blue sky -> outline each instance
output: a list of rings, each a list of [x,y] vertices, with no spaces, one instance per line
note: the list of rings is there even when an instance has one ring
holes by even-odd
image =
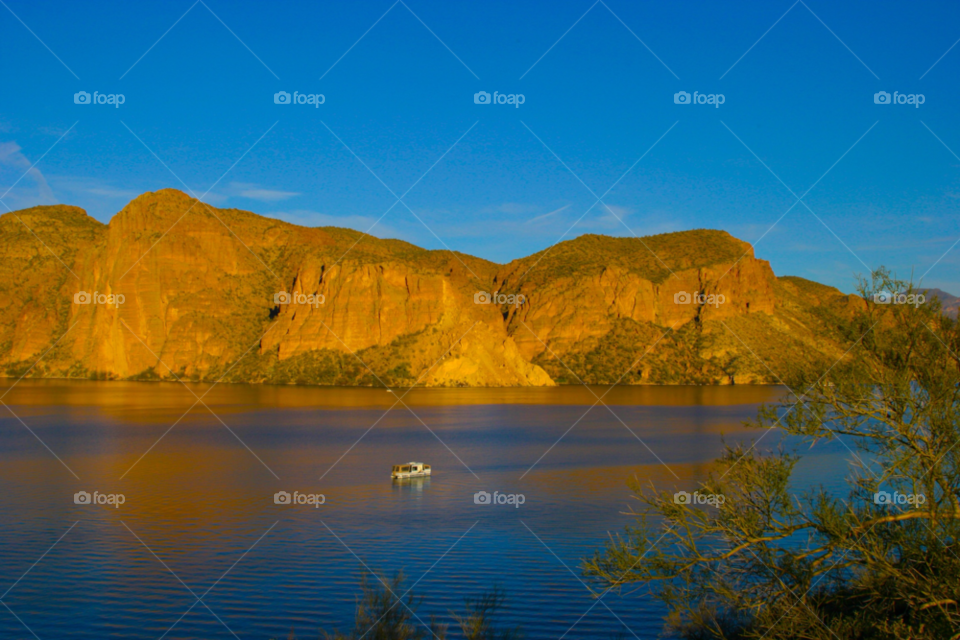
[[[778,275],[798,275],[852,291],[855,274],[883,265],[960,295],[960,216],[960,118],[960,45],[960,5],[953,3],[781,1],[710,3],[428,1],[249,3],[223,0],[93,3],[4,0],[0,10],[0,194],[11,209],[56,202],[79,205],[104,223],[140,192],[185,185],[216,206],[235,207],[309,226],[334,225],[360,229],[381,237],[398,237],[428,248],[451,248],[502,263],[581,234],[642,235],[697,228],[721,228],[752,244]],[[124,95],[122,106],[74,104],[79,91]],[[275,92],[323,94],[323,105],[274,104]],[[524,95],[523,105],[474,104],[479,91]],[[723,94],[723,105],[675,104],[674,93]],[[875,104],[874,93],[923,94],[923,105]]]

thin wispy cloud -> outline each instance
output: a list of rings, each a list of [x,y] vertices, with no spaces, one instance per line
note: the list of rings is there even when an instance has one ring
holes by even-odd
[[[300,196],[301,192],[288,191],[266,187],[258,183],[232,182],[214,192],[207,193],[203,200],[218,206],[225,206],[231,199],[243,198],[265,203],[271,203],[280,202]]]
[[[103,221],[107,221],[123,207],[149,189],[140,189],[128,186],[118,186],[115,182],[95,177],[77,175],[47,174],[46,177],[64,203],[76,205],[86,209],[89,214]]]
[[[625,219],[634,212],[631,208],[615,205],[610,205],[608,204],[600,208],[601,213],[606,214],[601,217],[606,222],[614,223],[615,222],[619,224],[618,218],[622,220]]]
[[[241,191],[239,195],[246,198],[266,202],[283,201],[301,195],[301,192],[293,192],[265,189],[259,188],[257,189],[248,189]]]
[[[495,210],[499,213],[502,213],[512,215],[523,215],[533,213],[541,209],[539,206],[512,202],[507,202],[497,206]]]
[[[541,221],[547,218],[555,215],[569,208],[572,205],[568,204],[545,214],[540,215],[533,218],[525,222],[524,224],[531,224],[536,222]]]
[[[11,184],[21,176],[25,170],[27,176],[31,178],[37,190],[37,195],[32,198],[21,196],[15,199],[36,200],[35,204],[53,204],[57,201],[44,175],[22,152],[22,148],[14,141],[0,142],[0,166],[7,167],[13,170],[5,173],[16,174],[12,179],[3,181]],[[24,185],[22,181],[18,186]],[[6,187],[0,193],[2,194]]]
[[[135,191],[130,190],[107,188],[95,187],[91,188],[85,189],[86,193],[104,197],[131,200],[142,194]]]
[[[397,238],[401,236],[400,232],[392,226],[385,224],[386,220],[382,220],[374,226],[378,218],[374,216],[350,215],[338,216],[307,209],[293,209],[282,211],[271,211],[263,215],[273,218],[276,218],[295,225],[310,227],[333,227],[346,228],[367,233],[375,237],[384,238]]]

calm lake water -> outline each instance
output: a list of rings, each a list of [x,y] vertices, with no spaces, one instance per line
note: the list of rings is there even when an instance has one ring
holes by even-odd
[[[157,383],[21,381],[2,399],[12,410],[0,409],[0,595],[0,638],[185,638],[286,639],[292,627],[300,638],[317,638],[319,629],[351,628],[363,566],[389,575],[402,570],[422,600],[417,615],[452,623],[450,611],[463,611],[463,601],[497,585],[507,593],[503,622],[522,626],[526,638],[659,637],[664,609],[645,593],[608,594],[599,606],[579,579],[581,560],[630,523],[631,492],[626,483],[633,476],[667,490],[694,490],[726,440],[756,440],[763,432],[745,429],[741,422],[755,418],[758,404],[775,401],[783,390],[767,387],[616,387],[605,396],[606,409],[584,386],[547,389],[415,389],[391,409],[398,397],[384,390],[218,385],[194,407],[210,386]],[[798,467],[798,483],[839,484],[848,454],[839,444],[817,444]],[[391,482],[390,466],[412,459],[433,465],[431,480]],[[323,506],[274,504],[277,491],[325,495]],[[75,505],[74,493],[124,494],[122,506]],[[475,504],[474,493],[524,494],[522,506]],[[774,446],[780,436],[770,432],[760,447]]]

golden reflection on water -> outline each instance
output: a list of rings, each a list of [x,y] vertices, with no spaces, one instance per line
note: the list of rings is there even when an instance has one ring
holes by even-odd
[[[24,407],[95,407],[105,415],[121,421],[145,424],[172,422],[193,406],[192,414],[210,413],[197,399],[198,395],[215,412],[231,413],[277,409],[389,409],[402,395],[404,403],[412,407],[428,407],[517,404],[534,405],[593,405],[599,395],[607,405],[654,406],[732,406],[774,402],[784,394],[784,388],[776,386],[617,386],[611,390],[608,386],[596,385],[589,388],[579,385],[544,388],[426,388],[396,389],[394,393],[383,389],[352,387],[327,387],[189,383],[64,380],[23,380],[16,384],[5,398],[7,404]],[[0,380],[0,396],[15,383],[13,379]]]
[[[404,401],[419,408],[415,417],[400,404],[367,435],[372,423],[395,402],[395,395],[369,388],[268,387],[251,385],[217,385],[205,400],[243,440],[243,444],[203,406],[193,406],[196,399],[182,384],[30,380],[19,383],[4,399],[58,451],[83,480],[79,483],[42,448],[24,435],[24,450],[5,461],[4,475],[45,484],[67,503],[77,489],[123,492],[129,500],[120,511],[150,521],[157,519],[187,524],[188,529],[208,520],[239,521],[255,512],[267,515],[274,509],[271,493],[279,489],[323,492],[330,497],[326,512],[382,501],[431,495],[432,499],[467,500],[479,488],[526,491],[562,505],[572,491],[593,495],[623,495],[630,477],[660,490],[695,489],[719,451],[719,434],[748,440],[761,434],[745,430],[740,420],[754,417],[756,404],[776,401],[784,391],[776,387],[617,387],[604,398],[628,426],[600,405],[583,415],[596,399],[584,386],[537,389],[414,389]],[[389,468],[412,457],[434,465],[435,478],[390,483]],[[418,422],[422,418],[484,478],[479,482]],[[210,385],[193,385],[193,391],[202,396]],[[282,410],[305,410],[303,415],[285,415]],[[375,409],[373,416],[351,411]],[[284,480],[277,480],[258,457]],[[600,396],[607,388],[592,388]],[[112,520],[120,513],[103,513]]]

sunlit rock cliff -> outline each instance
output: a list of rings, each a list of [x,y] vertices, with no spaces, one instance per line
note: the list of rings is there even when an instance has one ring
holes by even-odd
[[[864,301],[800,278],[777,278],[766,261],[755,258],[752,247],[722,231],[700,230],[640,238],[582,236],[505,265],[447,251],[428,251],[398,240],[383,240],[342,228],[306,228],[235,209],[217,209],[172,189],[136,197],[105,226],[70,205],[37,207],[0,216],[0,374],[108,379],[173,379],[239,382],[409,386],[539,386],[567,383],[684,384],[777,383],[777,367],[834,360],[845,352],[834,325]]]

